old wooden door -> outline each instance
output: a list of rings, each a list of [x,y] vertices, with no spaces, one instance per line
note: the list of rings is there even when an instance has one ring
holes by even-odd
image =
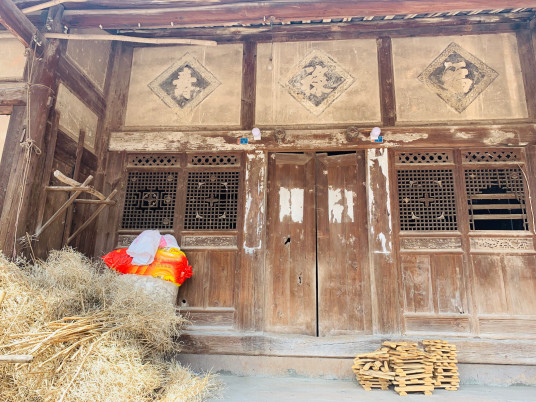
[[[318,154],[272,154],[269,163],[268,235],[266,266],[265,311],[265,330],[273,332],[295,333],[321,336],[370,331],[370,296],[367,257],[367,229],[364,168],[362,155],[354,152],[340,155]]]

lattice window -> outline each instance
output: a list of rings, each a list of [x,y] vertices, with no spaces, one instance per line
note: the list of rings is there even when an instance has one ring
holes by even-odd
[[[179,166],[180,162],[178,157],[174,155],[145,155],[142,154],[138,155],[129,155],[128,162],[128,167],[166,167]]]
[[[452,151],[433,152],[433,151],[428,152],[425,151],[421,152],[401,152],[397,153],[396,164],[438,164],[453,163]]]
[[[240,172],[236,171],[231,172],[227,171],[214,171],[210,172],[188,172],[186,206],[184,226],[184,230],[236,230],[237,220],[239,180]]]
[[[505,150],[466,150],[462,151],[463,163],[495,163],[500,162],[521,162],[521,158],[520,151],[515,149],[509,149]]]
[[[188,164],[191,166],[240,166],[240,160],[238,155],[215,155],[197,154],[189,155],[188,160]]]
[[[448,231],[457,230],[457,222],[453,170],[398,170],[398,184],[400,219],[400,230],[415,231]]]
[[[129,172],[126,193],[122,223],[122,229],[173,229],[173,224],[178,176],[178,172]]]
[[[528,223],[525,199],[525,192],[523,174],[520,168],[491,169],[470,169],[465,171],[466,190],[469,208],[470,226],[471,230],[528,230]]]

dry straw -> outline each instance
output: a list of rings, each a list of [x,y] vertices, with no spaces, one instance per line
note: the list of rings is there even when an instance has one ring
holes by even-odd
[[[219,395],[220,383],[211,375],[197,376],[181,366],[172,359],[181,346],[177,341],[186,322],[176,311],[172,304],[135,288],[98,262],[93,262],[71,249],[52,252],[47,261],[32,265],[23,260],[13,263],[0,255],[0,289],[7,293],[0,309],[0,355],[31,355],[35,357],[30,364],[14,364],[0,363],[0,400],[5,401],[187,401],[199,401]]]

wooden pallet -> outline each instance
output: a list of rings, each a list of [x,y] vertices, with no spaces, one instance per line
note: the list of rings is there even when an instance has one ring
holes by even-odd
[[[434,363],[434,372],[433,370],[434,386],[437,388],[443,388],[447,390],[456,391],[459,386],[459,374],[457,366],[457,353],[456,346],[442,340],[423,340],[424,350],[432,356]]]

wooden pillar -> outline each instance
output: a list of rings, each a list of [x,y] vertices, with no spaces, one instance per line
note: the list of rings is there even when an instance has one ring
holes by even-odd
[[[112,42],[112,53],[105,85],[106,91],[105,95],[107,107],[100,135],[96,145],[96,151],[98,162],[95,186],[105,194],[109,194],[115,188],[121,184],[124,173],[126,154],[109,154],[108,147],[111,132],[120,129],[124,122],[126,110],[133,52],[132,47],[119,42]],[[96,239],[94,255],[100,256],[115,248],[117,237],[117,229],[122,209],[122,197],[120,192],[116,205],[105,209],[100,215],[97,222]]]
[[[237,312],[237,322],[240,329],[253,330],[261,330],[263,323],[264,293],[264,261],[266,218],[266,183],[267,161],[264,151],[253,151],[246,154],[245,198],[243,244],[240,257],[239,272],[237,276],[237,292],[235,292],[235,304]]]
[[[373,332],[377,334],[396,334],[400,332],[400,326],[397,270],[394,256],[389,178],[389,161],[387,148],[367,149],[368,216],[369,232],[369,252],[371,287]]]
[[[29,219],[29,213],[35,206],[42,195],[35,188],[43,183],[36,183],[35,179],[42,168],[48,144],[44,141],[50,107],[52,103],[55,78],[55,72],[59,56],[59,41],[49,41],[44,50],[43,57],[39,59],[30,57],[28,62],[32,64],[29,90],[29,115],[25,116],[23,125],[26,126],[26,135],[22,136],[23,128],[19,126],[19,137],[32,144],[32,150],[29,154],[26,147],[19,146],[15,148],[12,161],[12,169],[5,195],[4,205],[0,219],[0,247],[6,254],[10,255],[15,251],[14,246],[15,238],[19,238],[26,232],[33,233],[36,222]]]

